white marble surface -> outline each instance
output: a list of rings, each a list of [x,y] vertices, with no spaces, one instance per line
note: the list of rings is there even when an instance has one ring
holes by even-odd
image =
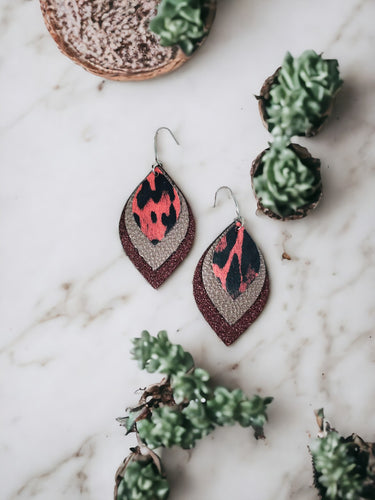
[[[356,431],[368,440],[375,440],[374,306],[375,72],[374,0],[221,0],[211,35],[197,57],[175,73],[161,79],[138,83],[108,83],[86,72],[61,55],[44,27],[37,0],[0,0],[0,47],[1,283],[0,394],[1,435],[0,454],[0,499],[112,499],[113,475],[131,443],[114,419],[138,399],[133,391],[158,377],[142,374],[129,356],[130,339],[146,329],[153,333],[166,328],[171,338],[192,352],[198,364],[213,373],[215,381],[253,393],[275,396],[266,430],[267,440],[258,442],[243,428],[221,429],[201,442],[192,453],[176,450],[164,454],[172,487],[171,500],[223,500],[229,498],[265,500],[316,500],[307,446],[316,429],[312,410],[323,405],[329,418],[344,435]],[[329,122],[318,138],[299,141],[322,160],[324,199],[316,212],[303,221],[280,223],[255,214],[255,201],[250,190],[249,167],[252,160],[267,144],[268,134],[262,126],[253,95],[281,61],[287,49],[297,55],[308,47],[339,59],[345,85]],[[193,299],[191,282],[195,266],[204,249],[234,216],[232,204],[223,197],[217,210],[211,208],[216,187],[230,185],[238,197],[248,228],[265,254],[272,282],[272,295],[265,311],[243,337],[229,349],[220,342],[200,314]],[[123,253],[118,236],[118,219],[126,198],[147,172],[153,159],[152,140],[155,129],[163,124],[172,128],[182,145],[178,149],[167,136],[161,137],[160,148],[166,167],[187,195],[197,220],[197,237],[191,254],[159,291],[152,290]],[[291,257],[290,261],[280,258],[285,250]]]

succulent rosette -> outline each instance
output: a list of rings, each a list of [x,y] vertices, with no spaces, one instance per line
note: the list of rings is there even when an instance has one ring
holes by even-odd
[[[285,142],[276,141],[254,161],[252,172],[253,189],[258,201],[258,207],[269,216],[280,219],[289,219],[305,217],[308,211],[316,206],[321,196],[320,161],[311,157],[306,149],[294,144],[287,146]]]
[[[169,486],[167,481],[162,475],[160,471],[152,459],[130,460],[123,468],[122,476],[119,476],[115,492],[115,496],[116,500],[166,500],[169,495]]]
[[[284,136],[290,138],[296,135],[312,136],[317,132],[331,111],[334,97],[342,85],[337,60],[333,59],[326,59],[312,50],[306,50],[300,57],[295,58],[288,52],[285,57],[282,65],[266,83],[262,89],[260,98],[262,102],[261,109],[265,114],[264,118],[271,133],[275,136]]]
[[[323,410],[321,409],[316,412],[317,421],[320,428],[319,437],[313,441],[309,447],[313,462],[315,485],[319,492],[320,496],[323,500],[359,500],[375,498],[375,443],[367,443],[355,433],[345,439],[325,421]]]
[[[197,45],[204,37],[207,33],[206,24],[206,17],[209,10],[207,0],[162,0],[158,8],[158,14],[150,21],[150,30],[160,36],[160,45],[165,46],[178,45],[187,56],[191,55]]]

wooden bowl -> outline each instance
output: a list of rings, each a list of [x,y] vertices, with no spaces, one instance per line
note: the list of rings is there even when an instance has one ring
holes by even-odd
[[[62,53],[93,74],[108,79],[124,81],[150,79],[167,73],[176,69],[190,59],[178,46],[164,47],[160,45],[158,36],[148,30],[149,21],[157,14],[157,7],[161,0],[40,0],[41,8],[46,26]],[[206,28],[208,33],[214,20],[216,9],[216,0],[209,0],[206,19]],[[204,38],[198,45],[203,44]]]

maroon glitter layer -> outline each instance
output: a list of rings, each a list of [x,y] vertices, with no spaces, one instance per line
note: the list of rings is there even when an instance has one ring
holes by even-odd
[[[135,266],[154,288],[159,288],[164,282],[182,262],[185,259],[191,248],[195,237],[195,222],[192,212],[188,203],[186,201],[189,217],[189,223],[186,235],[177,249],[158,269],[153,270],[147,262],[141,256],[138,251],[131,241],[125,226],[125,214],[126,204],[125,206],[120,219],[119,228],[120,237],[124,250]]]
[[[193,281],[193,291],[196,302],[199,309],[206,320],[222,341],[228,346],[237,340],[240,336],[257,318],[263,310],[268,299],[270,289],[268,273],[266,276],[264,284],[260,294],[258,298],[244,315],[235,323],[231,325],[226,321],[218,311],[210,299],[204,287],[202,276],[202,267],[204,259],[209,249],[209,247],[201,258],[196,268]]]

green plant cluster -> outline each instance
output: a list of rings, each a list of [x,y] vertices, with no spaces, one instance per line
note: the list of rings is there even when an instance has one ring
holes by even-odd
[[[319,126],[331,107],[333,98],[343,83],[340,77],[337,60],[324,59],[313,50],[305,50],[300,57],[294,58],[288,51],[278,73],[276,81],[270,91],[270,97],[266,106],[267,120],[271,133],[275,136],[281,136],[289,138],[295,135],[310,135],[313,129]]]
[[[316,412],[317,421],[321,431],[320,437],[313,441],[310,447],[310,452],[313,459],[315,485],[318,489],[323,500],[350,500],[375,499],[375,443],[367,443],[354,433],[345,439],[325,421],[323,408]]]
[[[150,22],[150,30],[159,36],[161,45],[166,46],[178,45],[186,55],[191,55],[197,44],[206,35],[204,16],[206,0],[162,0],[159,5],[157,15]]]
[[[140,338],[133,339],[133,348],[131,352],[133,359],[137,360],[140,368],[144,369],[150,373],[158,372],[170,376],[182,372],[187,372],[194,367],[194,362],[192,356],[183,349],[181,345],[173,344],[169,341],[167,332],[163,331],[159,332],[157,337],[153,337],[147,331],[143,331]]]
[[[124,476],[118,487],[116,500],[166,500],[169,495],[169,486],[167,480],[163,478],[154,463],[151,461],[146,462],[142,461],[131,461],[126,467]]]
[[[177,445],[183,448],[193,448],[197,440],[212,432],[216,426],[240,424],[245,427],[252,426],[257,437],[263,435],[263,427],[267,420],[266,408],[273,398],[263,398],[256,396],[249,400],[239,388],[231,391],[223,387],[210,388],[210,375],[201,368],[192,369],[192,357],[181,346],[170,343],[166,332],[159,332],[158,337],[151,337],[147,332],[143,332],[141,338],[134,340],[133,356],[145,369],[153,371],[156,366],[160,372],[170,374],[170,381],[176,406],[170,407],[161,407],[153,409],[149,417],[137,422],[137,430],[142,440],[151,448],[166,447]]]
[[[261,96],[265,103],[265,111],[267,123],[274,140],[269,149],[262,158],[260,168],[255,172],[253,182],[254,191],[262,206],[282,217],[287,217],[296,213],[300,209],[306,207],[319,200],[321,192],[320,172],[317,167],[310,167],[303,163],[296,153],[290,149],[289,145],[292,137],[296,135],[313,135],[328,116],[335,96],[343,83],[340,77],[337,60],[327,60],[312,50],[306,50],[300,57],[294,58],[288,51],[270,89],[268,98]]]
[[[171,343],[166,332],[161,330],[155,338],[146,331],[142,331],[141,337],[133,339],[132,355],[141,368],[151,373],[158,372],[166,376],[160,384],[153,385],[146,389],[138,407],[130,410],[128,416],[118,420],[125,426],[128,432],[135,432],[148,449],[150,460],[148,466],[131,460],[125,471],[124,479],[119,484],[117,500],[130,500],[167,498],[168,494],[166,480],[161,477],[154,463],[155,454],[152,450],[156,448],[178,446],[187,449],[193,448],[198,440],[212,432],[216,426],[233,425],[237,423],[244,427],[253,427],[256,438],[263,437],[263,428],[267,420],[267,408],[273,398],[256,396],[249,398],[239,389],[232,390],[219,386],[212,388],[208,372],[195,366],[192,356],[179,345]]]
[[[197,440],[201,439],[212,431],[214,427],[201,405],[190,404],[185,410],[181,411],[167,407],[159,408],[153,410],[151,418],[142,420],[138,422],[137,427],[140,438],[151,448],[179,446],[185,449],[190,449],[194,447]]]
[[[336,432],[333,431],[328,433],[326,437],[317,439],[312,444],[310,448],[313,457],[314,465],[318,475],[318,481],[326,489],[325,498],[328,500],[356,500],[360,499],[362,490],[363,479],[359,473],[358,468],[353,451],[353,443],[347,442]]]
[[[302,207],[318,201],[321,193],[321,179],[319,170],[310,168],[302,162],[295,152],[288,146],[279,147],[280,141],[276,140],[265,153],[262,159],[261,170],[259,175],[254,176],[253,182],[254,188],[263,206],[282,217],[286,217],[295,213]]]

